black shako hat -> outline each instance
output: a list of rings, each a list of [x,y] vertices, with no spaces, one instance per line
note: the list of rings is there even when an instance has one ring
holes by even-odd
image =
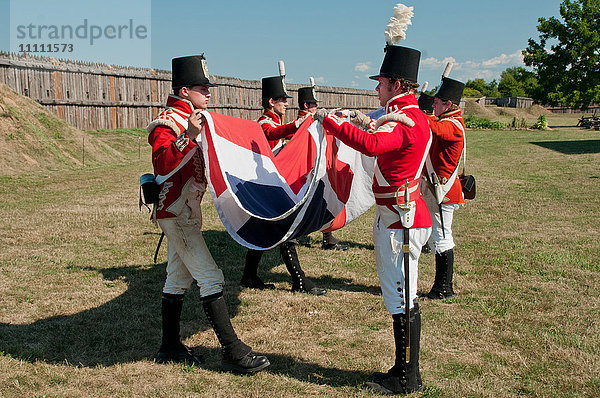
[[[384,50],[385,56],[378,75],[370,76],[369,78],[377,81],[379,77],[384,77],[394,79],[403,79],[409,82],[416,83],[417,79],[420,57],[421,53],[417,50],[405,47],[392,45],[387,45]]]
[[[438,90],[434,96],[445,101],[450,100],[453,104],[459,105],[465,85],[465,84],[459,81],[446,77],[442,77],[442,82]]]
[[[270,77],[262,78],[262,98],[265,99],[271,98],[275,99],[280,98],[293,98],[287,94],[284,80],[284,76],[276,76]]]
[[[179,57],[172,59],[172,85],[173,89],[184,87],[189,87],[197,85],[212,86],[216,86],[216,84],[211,83],[209,80],[209,76],[205,58],[203,54],[201,55]]]
[[[298,106],[302,109],[303,102],[304,103],[314,103],[319,102],[316,98],[315,96],[314,87],[310,86],[311,87],[303,87],[298,89]]]
[[[432,113],[433,111],[433,102],[435,97],[424,93],[421,93],[418,99],[418,105],[421,110],[425,112]]]

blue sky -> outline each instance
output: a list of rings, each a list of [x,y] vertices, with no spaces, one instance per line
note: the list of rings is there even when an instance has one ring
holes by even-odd
[[[76,50],[71,53],[59,53],[54,56],[125,65],[170,69],[170,59],[177,56],[205,53],[210,74],[253,80],[278,74],[277,60],[284,60],[286,65],[286,82],[308,84],[310,75],[321,85],[374,89],[375,85],[367,76],[377,73],[381,64],[385,42],[383,33],[397,1],[378,0],[374,1],[271,1],[209,1],[107,0],[101,1],[67,0],[0,0],[0,50],[16,50],[18,44],[42,42],[28,34],[37,35],[39,26],[68,25],[74,29],[87,21],[87,37],[83,39],[47,39],[48,29],[42,31],[46,36],[44,42],[73,44]],[[522,65],[520,51],[526,47],[528,38],[538,38],[537,26],[539,17],[559,16],[560,0],[458,0],[453,2],[432,0],[402,2],[414,8],[414,16],[403,45],[418,49],[422,52],[419,82],[429,81],[430,88],[438,84],[446,62],[451,59],[454,63],[451,77],[464,81],[477,78],[486,80],[499,79],[500,73],[508,67]],[[91,25],[96,26],[95,35],[101,30],[103,35],[90,44]],[[137,37],[129,35],[130,26],[142,33]],[[35,26],[29,33],[25,27],[31,24]],[[119,26],[124,27],[119,38],[117,32]]]

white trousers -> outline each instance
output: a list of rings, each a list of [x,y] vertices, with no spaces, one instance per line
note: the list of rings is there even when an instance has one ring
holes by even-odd
[[[403,229],[389,229],[384,226],[378,211],[376,215],[373,232],[377,270],[385,306],[391,315],[405,313],[405,283],[403,243]],[[409,308],[412,309],[417,296],[418,262],[422,247],[427,241],[431,232],[431,228],[410,228],[409,233],[409,244],[410,248],[409,259]]]
[[[433,186],[423,177],[421,181],[422,196],[426,203],[432,220],[432,231],[429,239],[428,244],[432,251],[436,253],[441,253],[454,248],[455,244],[453,239],[452,228],[453,214],[455,210],[459,208],[459,204],[441,204],[441,215],[440,214],[440,206],[437,201],[433,192]],[[443,230],[442,228],[441,216],[443,217]]]
[[[455,244],[453,239],[452,230],[453,213],[460,206],[457,204],[449,204],[451,205],[442,204],[441,208],[443,219],[443,230],[442,226],[440,214],[440,209],[438,205],[430,205],[428,202],[428,207],[432,221],[432,229],[431,236],[428,242],[428,244],[433,252],[437,253],[441,253],[454,248]]]
[[[211,255],[202,236],[201,227],[202,223],[200,209],[200,203],[203,192],[196,191],[189,194],[177,217],[157,220],[168,241],[168,260],[166,281],[162,293],[175,294],[183,294],[191,285],[194,279],[197,283],[202,297],[222,292],[224,284],[224,277]]]

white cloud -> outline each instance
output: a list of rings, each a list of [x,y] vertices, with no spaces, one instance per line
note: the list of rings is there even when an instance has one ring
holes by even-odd
[[[482,66],[486,67],[490,67],[503,65],[514,64],[523,64],[523,58],[521,50],[509,55],[503,54],[499,56],[482,62]]]
[[[441,74],[448,62],[453,62],[453,67],[451,72],[451,76],[462,81],[473,80],[477,78],[481,78],[487,81],[495,79],[499,79],[501,73],[508,67],[520,66],[524,66],[521,49],[511,54],[504,54],[485,60],[475,60],[457,61],[453,57],[448,57],[441,60],[432,57],[421,60],[421,67],[423,70],[439,72]]]
[[[352,86],[350,87],[358,87],[359,85],[356,81],[352,80],[354,81],[351,81],[350,85]]]
[[[371,70],[371,62],[360,62],[355,64],[354,71],[361,72],[367,72]]]
[[[452,63],[456,64],[456,60],[452,57],[447,57],[441,60],[436,59],[436,58],[431,57],[425,59],[420,62],[420,66],[431,70],[440,69],[442,72],[448,62],[452,62]]]
[[[321,83],[321,84],[326,82],[326,79],[322,76],[318,77],[314,77],[314,78],[315,83]]]

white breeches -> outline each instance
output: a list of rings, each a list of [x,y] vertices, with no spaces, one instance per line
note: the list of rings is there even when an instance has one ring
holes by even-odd
[[[373,237],[375,249],[376,262],[384,303],[390,314],[405,313],[405,284],[403,242],[403,229],[386,229],[380,219],[379,211],[377,212],[373,229]],[[413,308],[417,295],[418,261],[423,246],[427,241],[431,232],[431,228],[410,228],[409,233],[409,244],[410,248],[409,259],[409,308]]]
[[[200,201],[188,199],[177,217],[166,219],[159,219],[158,223],[168,239],[168,260],[166,281],[162,293],[177,294],[183,294],[191,285],[196,279],[202,297],[222,292],[224,284],[224,277],[211,255],[202,236],[201,227]],[[190,205],[194,207],[193,211]]]
[[[436,253],[441,253],[454,248],[455,244],[453,239],[452,230],[453,213],[460,206],[457,204],[449,204],[451,205],[442,204],[441,207],[443,219],[443,231],[440,215],[439,206],[435,205],[430,205],[428,202],[428,207],[432,221],[432,229],[431,236],[428,243],[432,251]]]

